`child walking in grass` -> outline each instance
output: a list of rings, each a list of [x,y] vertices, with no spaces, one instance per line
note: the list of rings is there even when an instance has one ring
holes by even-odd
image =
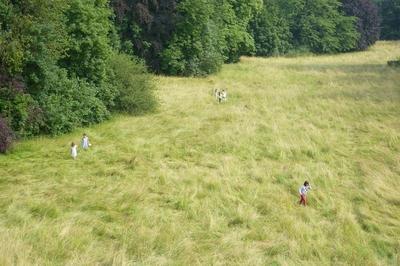
[[[74,160],[76,159],[77,155],[77,146],[73,141],[71,144],[71,155]]]
[[[88,136],[87,137],[86,133],[84,133],[83,136],[81,143],[83,149],[86,150],[90,147],[88,146],[91,146],[91,144],[90,144]]]
[[[215,89],[214,91],[214,95],[216,100],[219,101],[219,96],[220,92],[219,89]]]
[[[224,102],[227,101],[227,91],[226,90],[222,90],[222,99]]]
[[[311,186],[310,186],[308,181],[305,181],[303,187],[302,185],[299,189],[300,196],[300,200],[299,204],[302,205],[306,206],[307,204],[307,193],[311,188]]]
[[[218,103],[221,103],[223,99],[222,93],[223,92],[219,91],[217,93],[218,97],[217,95],[218,101]]]

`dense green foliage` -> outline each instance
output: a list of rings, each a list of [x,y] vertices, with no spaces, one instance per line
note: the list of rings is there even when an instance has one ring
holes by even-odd
[[[250,21],[261,6],[262,0],[222,0],[217,2],[209,0],[155,1],[143,1],[113,0],[112,4],[116,12],[116,23],[119,29],[125,51],[131,51],[136,55],[145,59],[147,63],[155,72],[176,75],[204,75],[218,71],[223,62],[237,62],[241,55],[254,52],[254,41],[247,29]]]
[[[45,114],[45,125],[44,132],[52,134],[57,134],[70,131],[75,128],[82,125],[87,125],[103,121],[108,117],[109,113],[104,104],[100,99],[96,97],[96,93],[97,87],[83,79],[75,78],[68,78],[66,71],[63,69],[56,69],[45,73],[44,77],[46,82],[38,96],[40,102]]]
[[[265,0],[264,5],[260,13],[252,21],[250,28],[255,41],[256,53],[257,55],[262,56],[278,55],[287,53],[293,47],[292,38],[292,33],[289,24],[289,20],[285,16],[285,11],[280,6],[278,1],[274,0]]]
[[[27,93],[17,87],[13,87],[12,84],[8,84],[8,87],[4,87],[0,88],[0,106],[1,116],[4,118],[19,137],[24,137],[34,135],[40,133],[40,127],[43,126],[43,115],[41,109],[36,101]]]
[[[156,72],[160,72],[161,68],[161,53],[172,38],[173,33],[176,29],[176,12],[177,0],[155,0],[151,1],[129,0],[111,0],[112,7],[115,11],[115,22],[118,27],[122,42],[122,47],[125,52],[129,53],[133,53],[139,57],[145,59],[148,66]]]
[[[178,15],[176,26],[176,30],[166,48],[162,53],[162,70],[167,73],[175,75],[202,75],[211,73],[217,71],[221,66],[223,62],[223,58],[221,52],[221,48],[218,43],[219,39],[219,34],[218,27],[212,19],[213,10],[213,6],[208,0],[183,0],[178,6],[176,11]]]
[[[381,18],[382,18],[381,25],[382,29],[381,30],[381,39],[388,40],[396,40],[400,39],[400,0],[380,0],[379,3]]]
[[[359,35],[355,27],[355,18],[342,14],[340,8],[340,3],[336,1],[316,0],[312,1],[304,0],[265,0],[263,9],[255,18],[251,26],[252,33],[256,41],[257,55],[271,55],[284,53],[291,49],[309,51],[319,53],[329,53],[350,51],[354,49]]]
[[[157,104],[154,92],[155,86],[152,80],[142,62],[125,54],[115,54],[109,62],[114,74],[113,82],[114,80],[114,85],[118,92],[118,94],[115,100],[115,108],[120,111],[132,114],[137,114],[153,110]]]
[[[145,69],[139,61],[131,62],[138,68],[131,68],[129,79],[138,80],[129,82],[130,88],[118,86],[121,68],[113,68],[110,63],[119,53],[120,45],[112,19],[113,13],[108,0],[74,0],[70,1],[60,0],[51,1],[31,0],[18,1],[2,0],[0,6],[0,114],[17,137],[26,137],[41,133],[58,134],[70,131],[76,127],[101,122],[108,118],[111,110],[130,111],[133,107],[136,113],[148,111],[155,106],[151,83],[143,80],[152,78],[148,75],[144,75]],[[122,90],[136,91],[136,97],[130,101],[129,110],[115,105]],[[124,79],[128,78],[124,72]],[[149,101],[148,105],[142,102]],[[128,56],[125,60],[131,60]]]

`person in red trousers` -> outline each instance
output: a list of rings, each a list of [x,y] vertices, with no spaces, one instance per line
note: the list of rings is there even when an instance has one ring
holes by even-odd
[[[306,206],[307,204],[307,193],[311,188],[311,186],[310,186],[308,181],[305,181],[303,187],[302,185],[299,189],[300,196],[300,200],[299,204],[302,205]]]

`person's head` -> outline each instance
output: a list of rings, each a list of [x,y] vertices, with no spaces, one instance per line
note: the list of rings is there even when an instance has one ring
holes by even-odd
[[[307,181],[305,181],[304,184],[304,186],[309,186],[309,182]]]
[[[75,143],[73,141],[71,144],[71,147],[74,147],[75,145]]]
[[[83,133],[83,137],[86,137],[88,135],[85,133]]]

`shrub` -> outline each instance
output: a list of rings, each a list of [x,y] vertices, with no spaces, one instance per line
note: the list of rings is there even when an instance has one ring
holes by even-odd
[[[114,75],[112,67],[108,67],[107,72],[107,78],[98,85],[97,85],[95,89],[96,91],[96,98],[98,98],[104,105],[107,109],[107,110],[111,110],[114,108],[115,104],[115,100],[118,94],[118,91],[116,87],[113,83],[113,81]]]
[[[400,58],[396,59],[398,60],[392,60],[387,62],[389,66],[394,67],[400,67]]]
[[[112,67],[114,76],[113,83],[117,89],[118,95],[115,100],[115,107],[118,111],[133,114],[145,113],[154,110],[156,106],[156,99],[154,95],[154,89],[155,87],[151,76],[147,71],[143,63],[137,59],[136,59],[125,54],[115,54],[110,61],[110,66]]]
[[[1,117],[0,118],[0,153],[5,153],[11,147],[14,136],[13,132],[9,126],[8,125],[6,120]]]
[[[102,101],[96,97],[96,92],[98,88],[82,79],[74,78],[68,78],[65,70],[61,69],[53,69],[45,74],[43,89],[37,97],[44,112],[44,125],[42,129],[45,133],[56,135],[62,133],[68,132],[77,127],[101,122],[109,117],[109,113]]]
[[[0,89],[0,95],[2,103],[2,106],[0,107],[2,115],[8,119],[11,127],[18,137],[26,137],[38,134],[40,126],[42,123],[42,113],[36,102],[32,98],[29,94],[22,93],[18,93],[13,95],[8,95],[11,97],[9,99],[3,98],[4,94],[2,93],[7,93],[7,89]]]
[[[7,120],[10,126],[15,133],[17,137],[25,137],[35,135],[39,133],[40,127],[43,121],[42,118],[42,113],[36,101],[29,94],[25,92],[25,87],[22,81],[15,79],[3,79],[0,85],[0,115]]]

